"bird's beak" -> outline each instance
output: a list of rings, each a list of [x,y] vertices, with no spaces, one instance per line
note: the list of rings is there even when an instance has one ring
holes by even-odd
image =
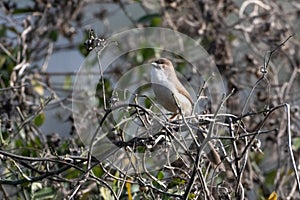
[[[159,66],[156,62],[152,62],[151,65],[156,68],[159,68]]]

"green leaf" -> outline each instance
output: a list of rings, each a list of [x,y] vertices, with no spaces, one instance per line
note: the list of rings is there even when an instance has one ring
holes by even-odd
[[[102,83],[100,80],[96,87],[96,93],[95,95],[98,100],[98,105],[99,107],[103,107],[104,105],[104,96],[102,90],[103,92],[102,87]],[[112,87],[109,79],[105,78],[104,79],[104,88],[105,94],[106,96],[110,96],[110,95],[112,91]]]
[[[137,22],[142,23],[149,23],[149,21],[151,26],[152,23],[157,24],[160,19],[160,22],[158,23],[161,23],[161,15],[159,14],[150,14],[148,15],[143,16],[137,20],[139,21]]]
[[[188,199],[195,199],[196,195],[194,193],[190,193],[188,196]]]
[[[68,76],[65,77],[63,88],[64,89],[66,90],[71,88],[72,86],[72,77],[68,75]]]
[[[153,17],[151,20],[150,26],[155,27],[157,27],[161,26],[162,22],[162,18],[160,17]]]
[[[5,26],[1,25],[0,26],[0,37],[5,37],[6,36],[6,32],[7,28]]]
[[[6,60],[6,57],[4,56],[0,56],[0,69],[3,68],[4,64]],[[0,35],[0,37],[1,37],[1,36]]]
[[[70,179],[74,179],[79,177],[83,174],[81,172],[75,169],[71,169],[73,168],[69,169],[68,169],[66,173],[65,178]]]
[[[164,177],[164,172],[163,171],[159,171],[157,175],[157,179],[162,180]]]
[[[52,30],[49,34],[49,38],[54,42],[58,40],[59,35],[57,30]]]
[[[236,38],[237,37],[233,34],[229,34],[227,37],[227,38],[229,42],[233,42]]]
[[[52,189],[54,188],[48,187],[46,187],[44,188],[40,190],[39,190],[33,194],[33,198],[31,199],[38,200],[54,199],[55,199],[56,195],[56,190]]]
[[[298,150],[300,147],[300,138],[293,138],[292,141],[293,145],[292,146],[295,151],[299,151]]]
[[[140,153],[145,153],[146,149],[146,147],[140,146],[137,147],[137,152]]]
[[[273,170],[269,172],[265,175],[265,184],[268,185],[272,186],[274,183],[275,178],[277,173],[277,170]]]
[[[87,50],[85,45],[83,44],[79,44],[77,48],[78,48],[79,52],[84,56],[87,56],[89,53],[89,51]]]
[[[34,11],[35,10],[33,10],[30,8],[16,8],[18,9],[14,9],[13,13],[14,15],[21,14],[30,13]]]
[[[17,148],[22,147],[23,147],[23,141],[21,139],[17,139],[16,141],[15,139],[15,145]]]
[[[152,103],[149,98],[145,98],[144,101],[145,107],[149,109],[152,105]]]
[[[214,38],[212,36],[208,35],[206,36],[204,36],[201,42],[201,46],[205,47],[203,48],[206,49],[210,49],[208,48],[212,46],[210,45],[214,42]]]
[[[101,166],[97,166],[92,169],[92,170],[94,174],[96,177],[100,177],[104,175],[105,173],[102,168]]]
[[[141,48],[137,53],[135,57],[135,62],[138,64],[142,63],[149,59],[154,57],[156,52],[155,53],[155,49],[151,48]]]
[[[34,120],[34,124],[39,127],[40,126],[45,122],[46,117],[44,113],[40,113],[39,116],[38,114]]]
[[[171,180],[173,181],[168,184],[168,188],[172,188],[179,185],[184,185],[186,182],[186,180],[176,177]]]
[[[32,78],[31,83],[33,86],[33,90],[38,94],[42,96],[44,93],[44,89],[42,85],[37,81],[33,79]]]

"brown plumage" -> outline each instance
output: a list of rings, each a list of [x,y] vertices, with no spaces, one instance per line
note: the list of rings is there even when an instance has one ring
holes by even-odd
[[[178,105],[180,106],[181,110],[184,115],[191,115],[192,109],[193,101],[189,93],[182,84],[179,80],[176,74],[175,70],[171,61],[165,58],[160,58],[152,63],[153,69],[152,67],[151,77],[152,87],[155,94],[158,102],[166,109],[174,113],[178,113]],[[176,99],[175,101],[174,96]],[[176,101],[178,104],[177,106]]]

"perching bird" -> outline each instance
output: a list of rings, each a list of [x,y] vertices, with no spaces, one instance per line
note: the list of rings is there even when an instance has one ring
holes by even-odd
[[[151,79],[152,87],[158,102],[160,104],[166,109],[174,113],[175,114],[179,114],[179,110],[180,108],[183,115],[188,116],[192,114],[193,101],[189,93],[182,84],[177,77],[175,70],[171,61],[165,58],[161,58],[151,63],[152,64]]]
[[[193,105],[193,101],[189,93],[182,84],[179,80],[177,76],[174,68],[172,62],[168,59],[164,58],[160,58],[152,63],[151,78],[152,87],[155,95],[159,104],[160,104],[166,109],[174,113],[174,115],[170,118],[171,120],[180,113],[179,111],[180,109],[184,116],[188,116],[192,114]],[[219,155],[214,148],[211,142],[208,141],[207,157],[215,166],[220,165],[221,170],[224,170],[224,167],[222,165],[221,160]],[[202,131],[198,130],[197,134],[200,141],[203,142],[206,136]]]

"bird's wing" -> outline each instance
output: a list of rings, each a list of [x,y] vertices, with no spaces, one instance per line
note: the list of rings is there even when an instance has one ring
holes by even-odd
[[[193,101],[189,93],[184,87],[178,79],[179,84],[178,82],[178,85],[180,85],[180,89],[181,88],[179,92],[181,94],[188,98],[191,103],[193,104]]]

